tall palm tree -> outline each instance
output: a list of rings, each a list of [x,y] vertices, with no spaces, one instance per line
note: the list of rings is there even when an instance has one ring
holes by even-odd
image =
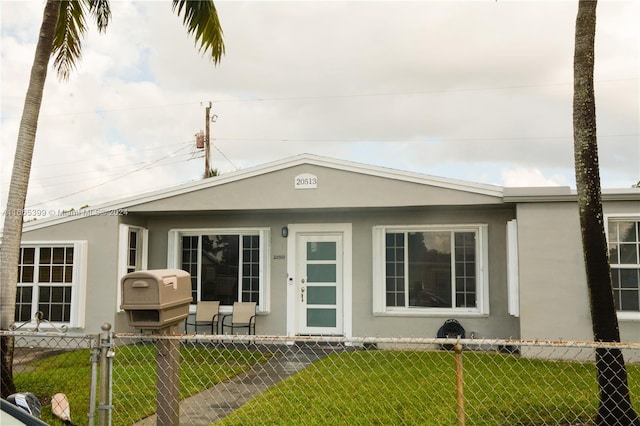
[[[98,30],[104,33],[111,17],[109,0],[46,0],[43,18],[21,119],[4,221],[0,257],[0,329],[7,330],[14,321],[19,259],[23,220],[22,211],[25,205],[40,109],[50,58],[54,57],[54,66],[60,79],[66,80],[82,56],[81,41],[86,32],[86,16],[95,19]],[[218,64],[225,51],[221,27],[213,0],[172,0],[173,11],[183,18],[183,23],[203,54],[209,54],[214,64]],[[2,398],[16,391],[12,374],[13,352],[13,339],[3,336],[0,340],[1,352]]]
[[[603,342],[620,342],[620,336],[613,295],[611,274],[604,228],[597,145],[595,100],[593,79],[594,65],[594,46],[596,26],[596,0],[579,0],[576,24],[574,62],[574,87],[573,110],[574,144],[575,169],[581,232],[594,339]],[[626,371],[621,349],[599,348],[596,351],[596,366],[600,397],[597,419],[597,425],[633,425],[640,426],[640,421],[631,404]]]

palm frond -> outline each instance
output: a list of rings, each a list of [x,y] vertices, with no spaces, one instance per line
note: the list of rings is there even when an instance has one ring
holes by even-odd
[[[183,14],[183,23],[187,29],[189,35],[195,36],[195,43],[198,47],[199,51],[206,55],[209,52],[214,63],[217,64],[225,52],[225,48],[223,40],[223,32],[213,0],[173,0],[173,9],[179,16]]]
[[[108,25],[111,17],[111,13],[109,0],[89,0],[89,11],[91,15],[95,18],[97,26],[99,32],[104,32]]]
[[[98,30],[103,33],[109,22],[111,15],[109,0],[62,0],[60,3],[60,15],[57,24],[52,55],[54,56],[54,65],[59,77],[64,80],[68,79],[70,73],[76,66],[82,55],[82,39],[86,33],[86,21],[85,17],[87,13],[95,18]]]
[[[81,37],[85,34],[86,30],[83,8],[83,1],[64,0],[60,2],[60,14],[57,23],[53,47],[54,65],[59,77],[64,80],[68,79],[70,72],[74,69],[77,62],[81,57]]]

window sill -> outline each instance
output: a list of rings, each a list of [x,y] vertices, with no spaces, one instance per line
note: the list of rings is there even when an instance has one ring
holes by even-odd
[[[417,308],[413,309],[408,309],[388,310],[381,312],[374,312],[374,316],[382,317],[386,316],[391,317],[467,317],[489,317],[489,313],[485,313],[475,310],[436,309],[432,309]]]
[[[623,312],[619,311],[617,313],[617,317],[619,321],[630,322],[640,322],[640,312],[635,312],[627,311]]]

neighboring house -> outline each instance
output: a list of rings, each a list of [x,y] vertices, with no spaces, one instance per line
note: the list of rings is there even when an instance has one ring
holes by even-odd
[[[453,180],[307,155],[299,156],[127,199],[96,209],[84,209],[72,215],[25,223],[16,322],[27,321],[39,309],[53,322],[88,332],[98,332],[103,321],[111,322],[118,333],[131,330],[120,307],[120,280],[127,272],[143,269],[181,268],[191,273],[193,300],[220,300],[225,311],[238,299],[258,302],[257,333],[275,335],[326,335],[398,337],[433,337],[446,319],[457,318],[466,329],[467,337],[592,340],[592,336],[575,193],[567,187],[509,188]],[[622,340],[640,342],[640,188],[602,192]]]

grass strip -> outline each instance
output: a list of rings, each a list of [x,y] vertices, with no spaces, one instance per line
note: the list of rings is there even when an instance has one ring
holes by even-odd
[[[41,417],[46,422],[54,425],[63,424],[51,414],[50,397],[56,393],[61,392],[66,394],[70,402],[72,418],[75,424],[80,425],[88,424],[88,415],[90,404],[91,373],[91,353],[89,349],[82,349],[56,355],[35,361],[29,364],[25,370],[15,375],[14,379],[18,390],[35,394],[43,404]],[[156,409],[156,347],[151,344],[117,346],[113,364],[113,399],[114,408],[113,425],[129,425],[154,413]],[[250,351],[210,347],[182,346],[180,350],[181,357],[180,380],[180,398],[188,397],[251,368],[253,364],[266,361],[272,355]]]
[[[454,358],[452,352],[398,351],[357,351],[330,355],[258,396],[219,423],[224,426],[237,425],[385,425],[394,424],[417,425],[457,425],[456,383]],[[464,368],[466,425],[536,425],[589,424],[596,412],[598,395],[594,364],[589,362],[548,361],[495,353],[464,352]],[[636,407],[640,406],[640,364],[627,366],[633,403]]]

